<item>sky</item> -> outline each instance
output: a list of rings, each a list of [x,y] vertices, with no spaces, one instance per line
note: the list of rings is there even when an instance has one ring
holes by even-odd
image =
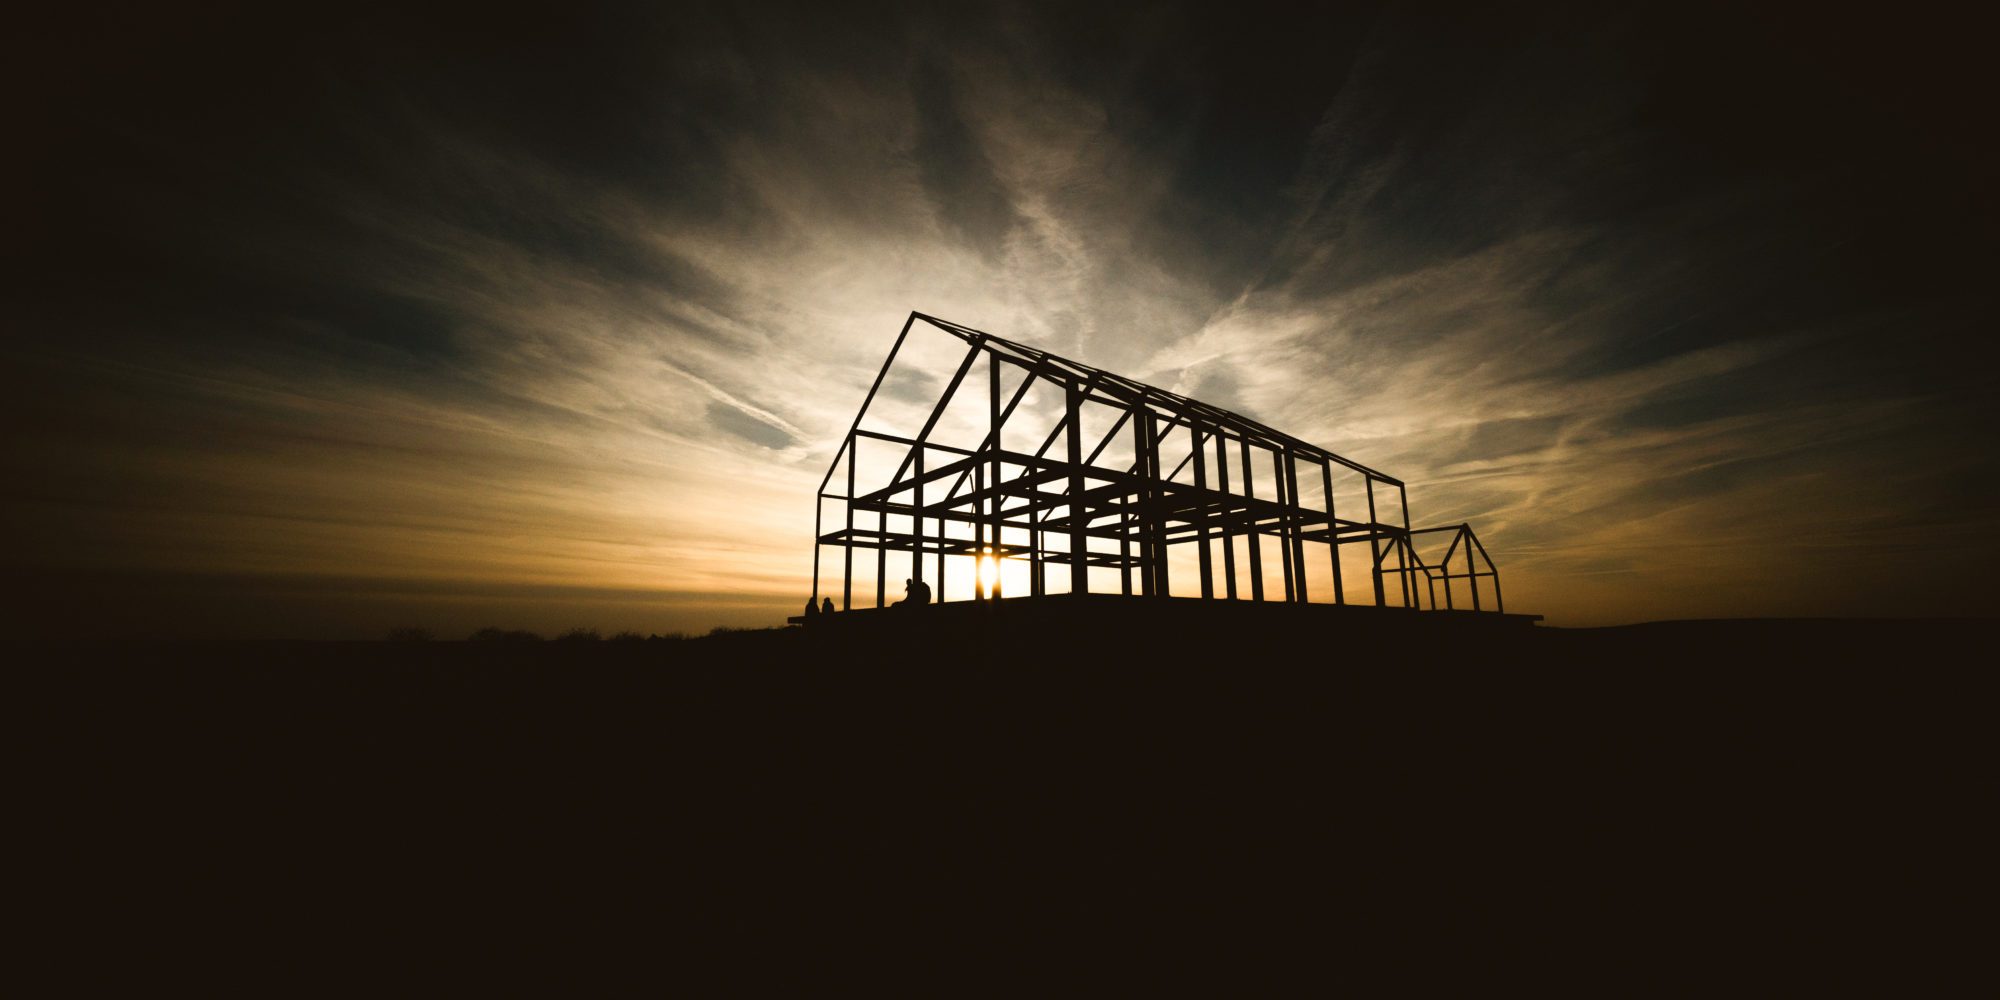
[[[1310,14],[1243,4],[744,5],[504,8],[101,7],[25,24],[8,79],[11,313],[4,362],[11,636],[371,638],[411,625],[451,638],[482,627],[662,632],[779,624],[811,592],[813,492],[907,314],[935,314],[1224,406],[1405,480],[1417,522],[1472,523],[1503,574],[1509,607],[1573,626],[1706,616],[1991,615],[2000,565],[1992,309],[1995,158],[1977,32],[1913,8],[1853,21],[1690,5],[1547,7],[1446,15],[1435,5],[1325,6]]]

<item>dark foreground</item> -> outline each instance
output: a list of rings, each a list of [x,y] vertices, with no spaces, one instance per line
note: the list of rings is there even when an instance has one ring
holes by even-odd
[[[53,692],[16,683],[17,703],[49,728],[27,748],[37,778],[60,805],[50,863],[75,881],[64,902],[105,934],[155,941],[162,926],[203,932],[173,960],[324,942],[323,923],[360,949],[426,947],[467,920],[557,924],[604,946],[695,948],[754,938],[799,964],[798,943],[857,936],[961,969],[1016,965],[1054,949],[1144,949],[1152,976],[1226,956],[1241,986],[1305,959],[1333,987],[1352,965],[1393,961],[1410,989],[1437,975],[1586,986],[1715,984],[1715,963],[1749,963],[1734,986],[1760,992],[1812,968],[1904,987],[1947,972],[1946,957],[1975,940],[1975,926],[1947,915],[1967,897],[1993,783],[1988,623],[1713,622],[1577,631],[1536,628],[1289,630],[1282,621],[1200,621],[1177,612],[1152,621],[900,621],[662,642],[337,643],[17,647],[20,676],[66,678]]]

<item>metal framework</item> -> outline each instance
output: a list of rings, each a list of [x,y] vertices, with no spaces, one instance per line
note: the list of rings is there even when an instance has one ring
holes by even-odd
[[[1115,570],[1117,590],[1100,574],[1101,592],[1152,597],[1172,594],[1168,556],[1180,545],[1196,549],[1200,598],[1267,601],[1266,558],[1275,555],[1285,602],[1308,603],[1308,560],[1328,560],[1333,604],[1350,604],[1341,547],[1365,546],[1370,603],[1387,608],[1504,612],[1497,569],[1468,524],[1411,528],[1404,482],[1227,410],[936,317],[911,312],[818,489],[813,600],[820,600],[821,552],[828,546],[840,549],[840,606],[853,609],[856,550],[875,552],[874,606],[885,605],[890,552],[906,554],[910,578],[934,581],[941,601],[948,568],[969,572],[975,601],[1002,598],[1000,575],[981,582],[980,559],[1026,561],[1031,595],[1092,592],[1090,569]],[[913,327],[919,322],[966,344],[962,360],[913,437],[861,427]],[[1061,394],[1061,412],[1033,452],[1001,447],[1024,398],[1039,385]],[[984,393],[983,439],[946,442],[934,434],[953,399],[966,389]],[[858,481],[862,446],[890,449],[894,473],[879,481]],[[1366,501],[1365,520],[1336,513],[1336,481]],[[1394,491],[1398,514],[1385,521],[1378,517],[1378,491]],[[1102,435],[1085,435],[1086,413],[1114,419]],[[1239,593],[1238,552],[1247,559],[1249,594]],[[840,523],[826,531],[827,503],[836,503]],[[1418,549],[1443,545],[1443,556],[1426,561]],[[844,492],[827,492],[844,464]],[[1129,460],[1104,461],[1108,449],[1124,456],[1130,441]],[[1170,470],[1163,462],[1186,451]]]

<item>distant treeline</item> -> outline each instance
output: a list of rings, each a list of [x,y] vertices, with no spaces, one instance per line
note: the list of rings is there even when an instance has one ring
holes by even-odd
[[[577,627],[557,635],[550,642],[680,642],[692,638],[688,633],[680,632],[643,634],[633,631],[622,631],[607,637],[594,628]],[[530,631],[489,626],[477,630],[466,637],[466,641],[485,642],[545,642],[543,635]],[[400,627],[389,630],[386,637],[389,642],[412,642],[433,641],[438,637],[428,629],[417,627]],[[717,626],[708,632],[709,637],[757,630],[748,630]]]

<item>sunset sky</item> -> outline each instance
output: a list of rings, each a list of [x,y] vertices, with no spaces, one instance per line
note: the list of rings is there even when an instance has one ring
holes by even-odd
[[[1473,522],[1504,576],[1509,606],[1566,626],[1715,616],[1989,614],[2000,591],[1993,300],[1996,272],[1991,86],[1974,30],[1939,16],[1829,23],[1678,5],[1439,18],[1430,5],[1333,7],[1308,17],[1245,5],[890,5],[834,15],[826,5],[672,4],[645,16],[565,3],[528,15],[249,6],[95,13],[26,29],[9,71],[12,315],[5,357],[11,634],[367,638],[410,624],[453,638],[481,627],[659,632],[780,623],[811,591],[813,491],[908,312],[939,315],[1234,409],[1406,480],[1419,522]]]

